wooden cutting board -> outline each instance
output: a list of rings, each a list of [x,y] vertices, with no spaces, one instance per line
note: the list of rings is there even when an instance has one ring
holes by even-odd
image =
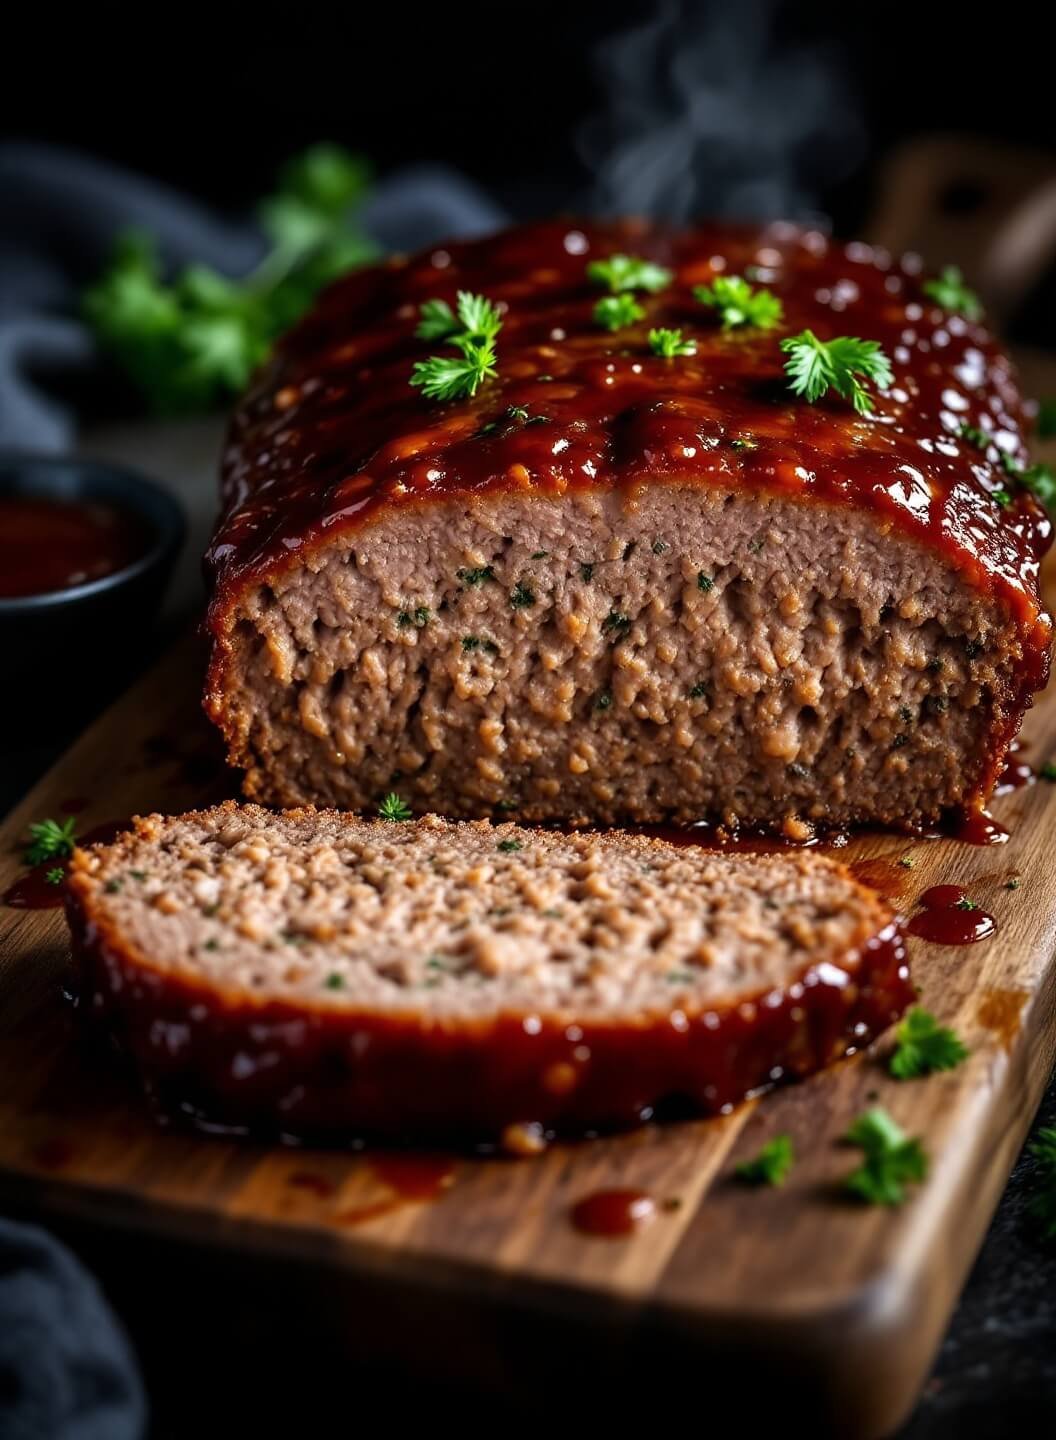
[[[819,1434],[883,1435],[907,1412],[921,1384],[1050,1071],[1054,1044],[1056,900],[1052,863],[1056,786],[1041,782],[995,800],[994,812],[1013,832],[1000,848],[863,835],[841,853],[894,890],[905,911],[927,885],[957,881],[997,920],[994,937],[961,949],[910,942],[923,1002],[971,1045],[970,1060],[955,1072],[899,1084],[884,1069],[889,1041],[819,1077],[718,1118],[554,1149],[533,1160],[407,1158],[273,1149],[160,1130],[109,1063],[82,1048],[60,989],[68,960],[62,911],[0,909],[0,1195],[24,1211],[302,1259],[324,1267],[331,1283],[395,1285],[446,1339],[466,1324],[476,1342],[459,1347],[460,1362],[474,1380],[508,1384],[518,1367],[492,1328],[515,1309],[533,1335],[523,1347],[533,1374],[577,1337],[607,1335],[610,1358],[628,1344],[685,1350],[698,1370],[708,1359],[761,1376],[787,1370],[794,1355],[797,1383]],[[29,821],[75,809],[81,830],[148,809],[177,811],[218,799],[233,786],[196,704],[202,654],[189,638],[97,722],[27,797],[0,830],[0,889],[21,873],[18,851]],[[856,1157],[837,1142],[854,1117],[872,1103],[882,1103],[931,1154],[931,1176],[902,1210],[868,1209],[843,1200],[837,1187]],[[570,1225],[569,1209],[584,1196],[611,1187],[641,1187],[661,1202],[653,1224],[620,1240],[583,1236]],[[800,1159],[783,1191],[747,1191],[729,1180],[733,1166],[781,1130],[791,1133]],[[1056,689],[1027,717],[1025,756],[1036,766],[1056,753]],[[370,1342],[390,1346],[406,1324],[407,1304],[373,1325]]]

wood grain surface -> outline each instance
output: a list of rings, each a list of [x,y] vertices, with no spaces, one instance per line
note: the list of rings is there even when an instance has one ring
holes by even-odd
[[[993,812],[1012,832],[1007,845],[981,848],[887,835],[859,835],[841,854],[912,914],[918,894],[933,883],[958,882],[997,920],[993,938],[959,949],[911,940],[911,960],[923,1003],[963,1036],[972,1054],[959,1070],[899,1084],[885,1070],[891,1039],[805,1083],[776,1092],[721,1119],[670,1125],[552,1150],[533,1160],[443,1157],[403,1177],[382,1155],[265,1148],[158,1128],[113,1063],[85,1047],[61,992],[69,955],[62,911],[0,908],[0,1200],[25,1213],[120,1234],[304,1263],[327,1315],[363,1348],[405,1361],[409,1333],[421,1340],[414,1361],[501,1391],[581,1357],[588,1337],[603,1345],[617,1370],[626,1354],[682,1355],[698,1374],[757,1377],[755,1413],[768,1393],[786,1403],[792,1372],[813,1433],[870,1439],[891,1432],[915,1400],[1051,1070],[1056,1039],[1056,786],[1041,782],[995,799]],[[0,891],[18,876],[27,825],[79,801],[79,830],[150,810],[177,812],[235,792],[197,703],[203,654],[190,636],[88,730],[0,827]],[[932,1173],[901,1210],[867,1209],[843,1199],[839,1186],[856,1157],[838,1142],[856,1114],[879,1102],[928,1149]],[[569,1224],[570,1207],[589,1193],[612,1187],[641,1188],[661,1202],[653,1224],[621,1241],[582,1236]],[[792,1134],[799,1160],[782,1190],[748,1191],[731,1181],[733,1166],[783,1130]],[[1026,719],[1023,756],[1035,768],[1056,757],[1056,691],[1050,691]],[[1033,393],[1056,393],[1053,362],[1035,353],[1021,356]]]
[[[0,1186],[40,1213],[63,1212],[131,1228],[312,1257],[352,1274],[396,1259],[405,1283],[444,1283],[454,1296],[486,1293],[491,1306],[532,1292],[544,1307],[573,1306],[580,1315],[629,1301],[703,1348],[716,1341],[747,1354],[801,1354],[835,1433],[882,1435],[906,1412],[924,1375],[1052,1066],[1056,905],[1052,856],[1056,787],[1042,782],[999,798],[993,810],[1013,831],[1007,845],[981,848],[888,836],[858,836],[842,854],[891,889],[907,912],[928,884],[960,882],[998,921],[992,939],[963,949],[910,942],[923,1003],[963,1035],[973,1053],[960,1069],[919,1082],[897,1083],[883,1067],[890,1041],[804,1084],[780,1091],[719,1120],[675,1124],[575,1146],[558,1146],[534,1161],[452,1157],[405,1184],[372,1155],[269,1149],[159,1129],[109,1061],[86,1050],[60,991],[68,954],[62,911],[0,910]],[[0,833],[0,886],[20,874],[19,846],[30,820],[62,812],[68,799],[84,798],[81,829],[152,809],[176,811],[217,799],[233,788],[197,706],[199,644],[188,638],[89,730],[8,819]],[[881,1103],[929,1149],[932,1175],[901,1211],[863,1208],[841,1199],[838,1183],[856,1161],[837,1141],[869,1103]],[[570,1226],[569,1208],[584,1195],[607,1187],[641,1187],[662,1203],[655,1221],[629,1240],[586,1238]],[[792,1134],[800,1160],[782,1191],[747,1191],[730,1181],[732,1166],[781,1130]],[[1028,717],[1025,756],[1036,766],[1056,752],[1056,691]]]

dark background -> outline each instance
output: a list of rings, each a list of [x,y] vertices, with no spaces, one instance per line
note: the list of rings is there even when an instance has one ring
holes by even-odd
[[[861,121],[861,136],[837,113],[801,156],[819,201],[845,233],[860,223],[877,158],[901,138],[924,131],[957,131],[1056,146],[1052,23],[1043,4],[1011,0],[981,8],[947,4],[776,3],[730,0],[673,5],[612,0],[607,3],[451,4],[426,5],[91,6],[83,16],[23,6],[18,18],[5,17],[0,135],[75,145],[197,192],[223,208],[239,210],[267,190],[278,160],[320,138],[331,138],[368,153],[382,171],[411,161],[434,160],[459,168],[485,185],[518,216],[583,203],[591,191],[591,172],[576,144],[585,119],[604,110],[618,87],[599,73],[599,41],[633,24],[668,23],[688,35],[699,25],[720,38],[740,29],[788,59],[804,49],[828,59]],[[734,52],[723,51],[717,62],[731,80],[739,65]],[[746,124],[761,110],[765,96],[744,99]]]
[[[620,137],[613,116],[648,131],[668,124],[669,152],[685,157],[695,183],[687,205],[702,213],[730,208],[726,161],[736,169],[744,134],[773,208],[829,214],[838,233],[851,234],[863,224],[885,155],[911,136],[949,131],[1051,150],[1056,176],[1056,52],[1044,5],[1011,0],[990,6],[809,4],[730,0],[712,4],[576,3],[344,6],[290,5],[92,6],[89,14],[23,13],[4,20],[0,137],[75,146],[197,194],[222,210],[240,214],[269,189],[279,162],[316,140],[333,139],[368,154],[382,173],[420,161],[445,164],[476,180],[515,217],[604,204],[598,178]],[[906,1440],[974,1440],[1032,1430],[1048,1435],[1056,1412],[1056,1252],[1041,1245],[1025,1211],[1032,1165],[1021,1160]],[[103,1277],[134,1331],[164,1434],[214,1433],[205,1416],[260,1426],[279,1397],[250,1384],[256,1364],[281,1370],[289,1317],[269,1316],[274,1335],[255,1334],[256,1357],[223,1338],[205,1368],[174,1363],[171,1330],[150,1331],[150,1316],[164,1317],[166,1298],[137,1295],[119,1270]],[[665,53],[702,66],[727,111],[714,122],[721,139],[685,132],[686,119],[644,43],[630,79],[605,60],[603,39],[632,25],[669,26]],[[1056,280],[1050,272],[1035,292],[1021,335],[1052,348],[1056,342]],[[625,208],[664,208],[659,161],[642,172]],[[403,1419],[421,1421],[438,1397],[407,1394]],[[227,1375],[234,1383],[227,1412],[217,1399]],[[1050,1091],[1042,1116],[1056,1124],[1056,1091]],[[4,787],[14,794],[33,777],[21,772]],[[342,1383],[369,1389],[369,1376],[342,1376]]]

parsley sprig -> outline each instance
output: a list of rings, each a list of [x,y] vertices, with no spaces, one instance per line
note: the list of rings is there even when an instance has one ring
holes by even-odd
[[[698,285],[693,288],[693,296],[700,304],[718,311],[722,321],[722,330],[727,331],[742,326],[768,330],[776,327],[783,320],[783,304],[779,298],[764,288],[753,288],[743,277],[718,275],[710,286]]]
[[[696,341],[684,338],[681,328],[654,328],[649,331],[648,340],[652,353],[663,358],[671,358],[697,355],[697,346]]]
[[[978,321],[982,315],[982,306],[976,294],[964,284],[961,270],[957,266],[947,265],[941,272],[940,277],[924,282],[922,288],[924,293],[939,304],[942,308],[961,315],[973,322]]]
[[[415,333],[421,339],[443,339],[460,353],[456,356],[434,356],[414,364],[409,384],[420,387],[427,398],[439,401],[472,398],[485,380],[496,378],[497,372],[496,338],[503,324],[499,309],[483,296],[460,290],[455,311],[445,301],[437,299],[426,301],[420,308],[421,319]]]
[[[394,822],[412,819],[412,811],[397,793],[391,792],[385,796],[378,806],[377,811],[378,819]]]
[[[1036,1163],[1036,1188],[1029,1203],[1029,1210],[1034,1219],[1040,1224],[1044,1238],[1049,1241],[1056,1240],[1056,1127],[1046,1127],[1039,1130],[1036,1139],[1028,1149]]]
[[[593,317],[596,323],[603,328],[613,332],[631,325],[644,318],[646,312],[630,291],[618,294],[605,296],[596,303],[593,310]]]
[[[785,366],[791,390],[814,403],[832,388],[842,397],[850,401],[858,414],[869,414],[874,408],[874,402],[857,376],[862,375],[882,388],[889,386],[893,378],[890,362],[878,343],[847,336],[822,341],[809,328],[781,341],[781,349],[790,356]]]
[[[898,1079],[916,1078],[933,1072],[953,1069],[967,1058],[969,1051],[953,1030],[940,1024],[934,1015],[919,1005],[909,1010],[895,1031],[897,1045],[889,1064],[890,1073]]]
[[[760,1186],[764,1184],[777,1187],[783,1185],[795,1161],[793,1142],[790,1135],[782,1133],[767,1142],[753,1159],[737,1165],[734,1172],[737,1179],[745,1184]]]
[[[364,160],[334,145],[320,143],[289,163],[280,174],[277,191],[260,205],[260,220],[271,245],[262,262],[247,276],[233,280],[204,265],[193,265],[164,280],[157,244],[150,236],[130,231],[118,237],[109,266],[83,296],[84,313],[99,342],[141,390],[154,413],[174,414],[208,410],[242,389],[269,350],[273,339],[304,313],[322,287],[341,274],[374,258],[377,251],[358,223],[358,211],[369,189],[369,170]]]
[[[68,858],[72,853],[76,842],[76,821],[74,817],[66,817],[61,820],[50,818],[29,825],[30,843],[24,853],[24,864],[31,866],[39,865],[48,860]]]
[[[906,1198],[905,1187],[909,1183],[922,1182],[927,1173],[927,1159],[919,1140],[908,1137],[884,1109],[877,1107],[865,1112],[855,1121],[844,1138],[850,1144],[860,1147],[864,1154],[863,1163],[845,1178],[844,1188],[865,1203],[900,1206]]]
[[[673,278],[671,270],[644,259],[624,254],[614,254],[606,258],[589,262],[586,268],[587,277],[592,283],[604,287],[613,295],[629,291],[643,290],[649,293],[658,293],[669,286]]]

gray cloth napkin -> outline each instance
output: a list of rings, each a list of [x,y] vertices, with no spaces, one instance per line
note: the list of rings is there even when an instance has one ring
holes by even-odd
[[[74,443],[77,419],[62,390],[105,366],[89,333],[77,317],[78,296],[105,264],[117,232],[135,227],[156,236],[163,259],[175,267],[197,260],[234,277],[251,269],[263,251],[263,240],[251,222],[222,221],[188,197],[94,159],[48,146],[21,144],[0,147],[0,446],[25,451],[59,453]],[[131,1348],[91,1277],[64,1247],[40,1229],[0,1219],[0,1440],[138,1440],[145,1428],[146,1404]],[[404,170],[378,183],[362,216],[365,227],[384,249],[411,250],[438,240],[480,234],[504,222],[502,213],[468,181],[442,168],[426,167]]]
[[[253,223],[221,220],[193,200],[151,180],[68,150],[27,143],[0,146],[0,194],[4,204],[0,227],[0,446],[55,454],[71,446],[77,418],[54,387],[90,376],[102,363],[91,336],[77,317],[78,294],[102,270],[118,232],[134,227],[156,236],[163,260],[176,267],[197,260],[233,277],[248,272],[263,252],[263,241]],[[504,214],[473,184],[443,167],[415,167],[379,180],[362,214],[364,226],[385,250],[415,249],[443,238],[470,237],[503,224]]]

